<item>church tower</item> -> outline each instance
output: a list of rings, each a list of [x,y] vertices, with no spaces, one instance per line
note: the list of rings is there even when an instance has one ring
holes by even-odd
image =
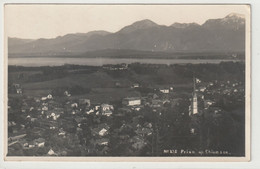
[[[188,114],[193,115],[198,113],[198,104],[197,100],[196,87],[195,82],[196,84],[195,79],[196,78],[193,78],[194,84],[193,83],[194,87],[193,85],[192,101],[190,109],[190,113]]]
[[[192,104],[192,114],[197,114],[198,112],[198,108],[197,103],[198,105],[197,100],[197,96],[196,92],[193,93]]]

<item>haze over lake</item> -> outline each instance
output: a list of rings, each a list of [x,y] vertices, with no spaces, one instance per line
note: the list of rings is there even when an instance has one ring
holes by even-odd
[[[9,58],[8,61],[8,65],[27,66],[37,67],[40,66],[58,66],[66,64],[82,65],[97,66],[101,66],[107,64],[119,64],[124,63],[129,64],[137,62],[141,63],[154,64],[169,64],[167,65],[174,64],[191,64],[210,63],[217,64],[224,61],[224,62],[231,61],[237,61],[239,60],[208,59],[150,59],[152,58],[147,59],[127,58],[41,58],[37,57],[39,58]]]

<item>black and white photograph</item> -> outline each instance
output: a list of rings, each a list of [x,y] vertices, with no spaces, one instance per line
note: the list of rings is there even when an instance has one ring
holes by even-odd
[[[6,4],[4,8],[4,26],[6,54],[5,59],[6,74],[5,131],[5,159],[18,159],[39,157],[45,159],[68,157],[79,157],[83,160],[92,157],[108,159],[112,157],[141,159],[153,157],[158,157],[157,161],[186,158],[190,162],[199,156],[201,161],[207,161],[208,158],[234,161],[248,161],[250,157],[250,5],[162,5],[86,4]]]

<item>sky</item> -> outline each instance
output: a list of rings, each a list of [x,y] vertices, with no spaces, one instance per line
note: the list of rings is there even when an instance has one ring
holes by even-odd
[[[5,32],[8,37],[14,37],[28,39],[49,38],[53,38],[71,33],[86,33],[95,30],[103,30],[111,32],[115,32],[126,26],[143,19],[149,19],[160,25],[165,25],[169,26],[175,22],[184,23],[188,23],[195,22],[199,24],[203,24],[208,19],[222,18],[231,13],[237,13],[247,15],[249,15],[249,8],[244,5],[67,5],[34,5],[30,4],[24,5],[18,5],[10,4],[4,6]]]

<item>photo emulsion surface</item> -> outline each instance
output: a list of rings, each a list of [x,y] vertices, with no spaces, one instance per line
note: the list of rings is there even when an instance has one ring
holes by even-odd
[[[246,157],[246,135],[249,124],[245,121],[250,112],[246,111],[247,71],[247,27],[251,8],[245,5],[81,5],[14,5],[10,4],[5,6],[5,23],[7,76],[6,87],[6,153],[6,157],[29,157],[33,156],[46,157],[190,157]]]

